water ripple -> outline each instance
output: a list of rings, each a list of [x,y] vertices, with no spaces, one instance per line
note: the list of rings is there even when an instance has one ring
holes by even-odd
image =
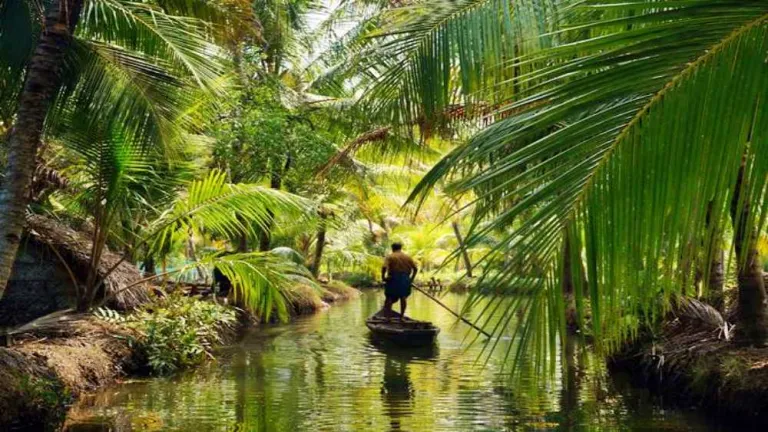
[[[430,319],[442,328],[437,346],[427,349],[405,349],[379,344],[371,339],[363,321],[380,306],[379,293],[367,293],[362,298],[288,325],[254,329],[237,345],[221,350],[218,362],[178,377],[133,382],[108,389],[76,407],[70,416],[68,430],[74,432],[97,430],[237,431],[398,431],[609,430],[646,429],[689,430],[692,425],[703,424],[695,418],[637,403],[625,404],[623,394],[611,386],[596,360],[588,355],[575,365],[581,370],[574,382],[562,382],[568,376],[558,376],[556,382],[545,385],[534,375],[513,387],[498,375],[500,358],[492,358],[484,369],[477,362],[481,347],[463,345],[468,329],[427,299],[416,295],[410,303],[414,316]],[[464,297],[447,295],[445,302],[458,309]]]

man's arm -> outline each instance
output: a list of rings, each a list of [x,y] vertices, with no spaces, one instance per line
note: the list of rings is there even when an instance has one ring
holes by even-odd
[[[412,258],[411,260],[411,278],[410,276],[411,281],[414,281],[416,276],[418,272],[418,268],[414,260]]]
[[[381,269],[381,277],[382,281],[386,281],[386,277],[388,266],[388,258],[389,257],[385,258],[384,263]]]

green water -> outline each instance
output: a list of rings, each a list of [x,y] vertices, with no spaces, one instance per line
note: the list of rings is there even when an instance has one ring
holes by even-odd
[[[132,381],[99,392],[72,409],[66,428],[69,432],[112,431],[373,431],[632,430],[712,430],[704,419],[690,412],[663,410],[648,401],[643,392],[634,390],[607,376],[600,361],[583,348],[569,347],[569,355],[575,367],[549,381],[533,377],[515,385],[499,375],[501,351],[483,367],[476,362],[481,346],[466,347],[467,326],[456,323],[453,317],[419,293],[412,296],[410,316],[435,322],[442,329],[436,348],[415,351],[374,344],[363,323],[381,305],[380,293],[366,292],[362,297],[285,325],[250,330],[238,344],[220,351],[218,360],[203,368],[179,376]],[[464,296],[446,295],[445,302],[457,310],[465,300]]]

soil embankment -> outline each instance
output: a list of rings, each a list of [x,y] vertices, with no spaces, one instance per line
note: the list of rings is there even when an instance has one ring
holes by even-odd
[[[78,397],[102,387],[113,384],[126,375],[146,373],[147,361],[136,346],[130,342],[136,335],[126,326],[101,320],[92,315],[68,315],[47,325],[38,327],[15,336],[11,347],[0,349],[0,430],[56,430],[64,419],[68,408]],[[356,297],[360,292],[343,284],[331,283],[318,293],[311,290],[311,296],[296,296],[291,309],[295,315],[314,313],[331,303]],[[221,328],[220,340],[226,342],[233,340],[236,332]],[[253,318],[242,313],[239,320],[241,328],[255,322]]]
[[[738,419],[743,422],[753,423],[768,416],[768,348],[745,347],[737,345],[731,338],[732,330],[717,313],[703,309],[693,314],[680,314],[665,323],[655,338],[647,337],[629,346],[609,362],[610,368],[628,372],[636,385],[646,387],[654,393],[663,397],[664,402],[687,408],[698,407],[716,416]]]
[[[19,336],[11,348],[0,348],[0,407],[0,424],[9,429],[42,430],[55,428],[63,419],[68,405],[81,394],[114,382],[121,376],[137,367],[139,362],[130,346],[124,329],[99,321],[93,317],[80,315],[71,317],[65,321],[58,321],[56,325],[38,329]]]

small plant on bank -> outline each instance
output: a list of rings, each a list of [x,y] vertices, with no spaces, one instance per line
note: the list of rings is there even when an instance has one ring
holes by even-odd
[[[358,272],[351,272],[345,273],[334,277],[339,277],[339,280],[343,281],[347,285],[358,288],[364,288],[371,287],[375,286],[378,282],[375,276],[368,273]]]
[[[24,396],[21,399],[28,401],[29,405],[35,411],[41,413],[49,413],[49,420],[52,424],[64,419],[67,407],[71,402],[73,397],[70,391],[59,381],[50,377],[42,377],[24,376],[20,378],[20,384],[19,388]]]
[[[338,280],[332,280],[323,286],[325,291],[334,301],[339,300],[346,300],[354,298],[359,296],[359,291],[342,281]]]
[[[139,349],[146,358],[151,372],[158,375],[168,374],[201,363],[207,357],[212,357],[211,353],[214,346],[222,342],[222,334],[233,330],[237,319],[233,309],[217,304],[178,295],[173,295],[155,301],[129,316],[122,316],[100,308],[95,315],[103,320],[123,325],[135,331],[135,335],[131,337],[130,343]]]

